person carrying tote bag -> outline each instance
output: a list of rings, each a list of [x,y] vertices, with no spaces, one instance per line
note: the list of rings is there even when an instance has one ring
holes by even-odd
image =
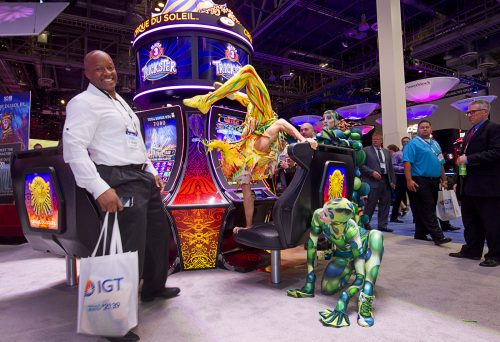
[[[80,279],[78,291],[78,310],[77,333],[82,334],[105,336],[124,336],[138,324],[138,251],[123,253],[123,249],[117,216],[115,213],[110,246],[108,255],[104,255],[107,243],[107,236],[109,212],[107,211],[98,241],[91,257],[80,259]],[[103,240],[102,255],[96,256],[101,240]]]
[[[453,190],[446,190],[444,189],[439,191],[438,196],[438,200],[436,208],[436,213],[437,217],[443,221],[448,221],[460,217],[461,215],[460,207],[455,193]]]

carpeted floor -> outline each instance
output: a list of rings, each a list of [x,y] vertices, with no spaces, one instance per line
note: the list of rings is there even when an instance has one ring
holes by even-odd
[[[371,328],[361,328],[356,323],[356,300],[351,301],[348,311],[352,326],[340,329],[322,327],[318,320],[318,311],[335,306],[336,298],[322,295],[318,289],[316,297],[308,299],[295,299],[286,296],[286,289],[301,287],[305,277],[305,252],[301,246],[284,252],[282,256],[282,282],[279,286],[271,285],[269,273],[261,272],[237,273],[219,269],[176,273],[169,277],[168,285],[181,287],[181,296],[165,301],[156,301],[139,306],[139,327],[134,330],[145,341],[354,341],[500,341],[500,323],[497,309],[500,302],[500,267],[486,268],[478,266],[479,261],[449,258],[447,253],[458,250],[459,244],[450,243],[439,248],[430,242],[417,241],[410,237],[385,233],[386,249],[376,288],[375,312],[376,324]],[[76,335],[77,289],[65,287],[65,259],[34,251],[28,244],[16,245],[0,245],[0,341],[103,341],[102,338]],[[318,269],[322,269],[326,263],[320,261]]]

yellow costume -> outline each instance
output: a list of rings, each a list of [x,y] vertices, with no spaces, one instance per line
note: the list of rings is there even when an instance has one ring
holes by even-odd
[[[215,148],[220,150],[222,154],[222,170],[228,181],[232,181],[241,184],[247,184],[270,177],[275,174],[280,151],[279,138],[270,145],[270,150],[265,152],[259,151],[253,146],[259,137],[263,136],[271,138],[264,133],[277,119],[277,115],[272,109],[269,94],[264,84],[252,66],[246,65],[219,88],[212,92],[205,95],[200,95],[182,101],[187,106],[196,108],[206,114],[213,103],[225,97],[236,100],[248,109],[244,124],[244,128],[240,140],[236,142],[229,142],[218,140],[212,140],[206,144],[209,151]],[[238,92],[244,85],[246,89],[246,94]]]

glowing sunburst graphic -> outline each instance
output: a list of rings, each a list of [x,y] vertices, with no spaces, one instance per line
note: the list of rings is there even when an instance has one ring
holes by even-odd
[[[329,200],[342,197],[343,191],[344,176],[339,170],[335,170],[330,176],[329,181],[329,185],[328,196]]]
[[[31,194],[31,205],[35,213],[39,216],[50,216],[53,210],[52,205],[50,190],[50,182],[45,182],[43,178],[37,175],[33,180],[28,186]]]

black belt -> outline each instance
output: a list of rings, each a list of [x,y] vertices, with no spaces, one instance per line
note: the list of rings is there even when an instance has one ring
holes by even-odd
[[[441,178],[439,177],[435,177],[419,176],[412,176],[415,178],[420,178],[430,180],[438,180]]]
[[[121,169],[136,170],[141,171],[145,170],[148,164],[144,163],[142,164],[132,164],[115,166],[101,165],[96,165],[98,166],[102,166],[116,168]]]

